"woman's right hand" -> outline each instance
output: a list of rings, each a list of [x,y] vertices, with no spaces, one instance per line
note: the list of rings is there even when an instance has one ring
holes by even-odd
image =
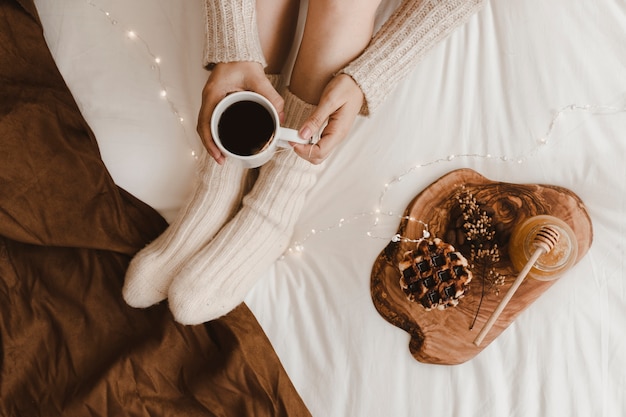
[[[256,62],[240,61],[241,62],[219,63],[214,66],[202,91],[202,102],[198,118],[197,130],[204,145],[211,156],[220,164],[224,164],[225,158],[216,145],[212,137],[210,127],[211,116],[218,102],[231,93],[239,91],[253,91],[266,97],[275,107],[282,121],[284,117],[284,100],[274,88],[271,83],[265,75],[262,65]]]
[[[314,164],[319,164],[324,161],[338,144],[346,138],[352,126],[364,103],[364,94],[353,78],[346,74],[339,74],[331,79],[323,91],[319,102],[314,111],[300,128],[299,135],[303,138],[308,138],[312,136],[312,132],[318,132],[323,128],[319,141],[314,144],[297,144],[293,147],[295,152],[301,157]]]

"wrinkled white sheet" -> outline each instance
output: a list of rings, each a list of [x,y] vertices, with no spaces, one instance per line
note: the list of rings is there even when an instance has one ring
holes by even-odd
[[[264,275],[247,299],[302,397],[315,417],[448,416],[591,416],[618,417],[626,415],[626,111],[626,3],[622,0],[490,1],[483,11],[430,52],[374,116],[358,120],[348,141],[331,157],[298,222],[291,249],[302,246],[302,253],[288,253]],[[508,182],[554,184],[569,188],[583,198],[594,225],[594,244],[585,258],[529,308],[501,335],[473,360],[453,367],[415,362],[408,350],[408,335],[379,317],[370,299],[369,284],[372,263],[396,230],[399,216],[413,197],[441,175],[461,167],[472,168],[490,179]],[[39,0],[38,5],[52,53],[99,141],[104,159],[117,182],[171,220],[189,192],[193,170],[192,150],[200,149],[194,125],[206,72],[200,67],[204,27],[201,1],[147,0],[61,0],[50,2]],[[381,20],[394,4],[380,10]]]

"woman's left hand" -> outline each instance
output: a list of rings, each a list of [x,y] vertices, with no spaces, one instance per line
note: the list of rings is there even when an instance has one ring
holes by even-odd
[[[314,164],[319,164],[325,160],[342,140],[347,136],[363,104],[364,96],[361,89],[349,75],[339,74],[331,79],[323,91],[319,103],[316,108],[299,130],[299,135],[304,139],[313,137],[314,132],[319,132],[328,120],[328,124],[323,128],[318,142],[314,144],[296,144],[292,147],[298,155]]]

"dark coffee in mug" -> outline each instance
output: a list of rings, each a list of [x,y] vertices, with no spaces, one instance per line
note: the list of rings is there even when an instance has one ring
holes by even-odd
[[[247,156],[254,155],[261,151],[268,143],[272,138],[276,129],[272,115],[263,105],[253,101],[247,100],[232,103],[222,114],[218,123],[218,133],[223,146],[229,151],[240,156]]]

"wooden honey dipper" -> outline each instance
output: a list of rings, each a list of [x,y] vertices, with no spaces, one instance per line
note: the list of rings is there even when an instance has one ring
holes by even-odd
[[[536,249],[523,268],[513,283],[476,338],[473,343],[479,347],[484,338],[506,306],[526,276],[530,271],[540,256],[551,251],[557,243],[560,237],[559,231],[552,227],[548,226],[543,226],[537,233],[533,240],[533,245]]]

